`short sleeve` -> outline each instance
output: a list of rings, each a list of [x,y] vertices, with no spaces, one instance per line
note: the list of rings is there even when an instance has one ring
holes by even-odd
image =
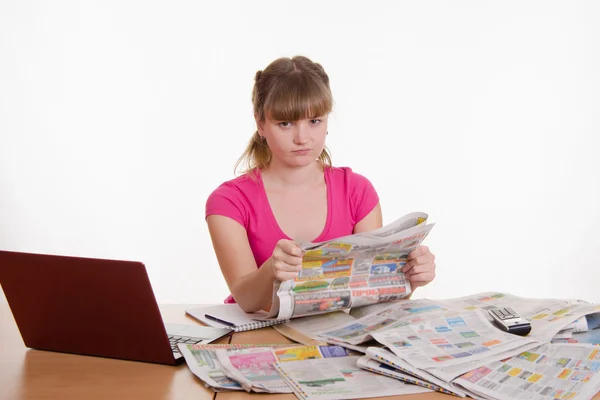
[[[242,200],[241,201],[238,189],[233,186],[226,184],[222,184],[209,195],[206,203],[205,218],[211,215],[219,215],[228,217],[236,221],[247,228],[247,211]]]
[[[353,215],[355,224],[359,222],[373,210],[379,202],[379,196],[371,182],[364,176],[354,172],[350,172],[349,181],[349,187],[351,211]]]

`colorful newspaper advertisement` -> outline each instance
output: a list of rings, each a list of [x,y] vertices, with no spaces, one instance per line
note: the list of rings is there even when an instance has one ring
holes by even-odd
[[[209,344],[205,345],[197,344],[178,344],[178,347],[192,373],[205,383],[205,385],[215,390],[244,390],[238,382],[230,378],[225,372],[217,358],[215,351],[218,349],[224,349],[226,350],[259,347],[289,347],[289,344],[266,344],[262,345],[242,344]]]
[[[276,371],[272,365],[277,362],[282,363],[310,359],[322,359],[347,356],[350,352],[341,346],[291,346],[287,347],[273,348],[254,348],[234,350],[216,350],[216,356],[227,376],[240,383],[243,389],[249,392],[292,393],[292,390]]]
[[[297,278],[276,284],[274,289],[273,306],[268,316],[270,318],[287,319],[330,312],[401,299],[411,293],[410,283],[401,270],[407,260],[408,254],[419,246],[428,235],[434,224],[427,224],[427,213],[412,213],[378,230],[343,237],[322,243],[301,245],[305,251],[302,263],[302,268]]]
[[[474,398],[497,399],[591,399],[600,387],[600,348],[592,345],[571,345],[545,344],[533,349],[522,353],[509,359],[493,362],[469,372],[456,379],[453,383],[468,390]]]
[[[342,357],[319,359],[310,359],[285,363],[276,363],[275,368],[292,389],[299,399],[323,400],[346,399],[357,399],[408,394],[426,393],[432,390],[416,385],[408,384],[396,379],[371,372],[356,365],[361,356],[349,355]]]
[[[493,321],[487,310],[496,307],[509,307],[516,311],[520,316],[526,319],[531,323],[532,329],[528,336],[542,343],[549,342],[557,333],[577,319],[587,314],[600,312],[600,305],[576,300],[544,299],[524,298],[505,293],[495,292],[486,292],[458,298],[437,301],[450,308],[461,310],[483,310],[486,317],[489,321]]]

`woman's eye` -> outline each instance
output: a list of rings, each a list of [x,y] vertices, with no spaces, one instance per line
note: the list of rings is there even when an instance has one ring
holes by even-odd
[[[310,122],[313,125],[319,124],[322,121],[319,119],[311,119]]]
[[[291,123],[286,121],[284,122],[280,122],[278,125],[284,128],[291,126]]]

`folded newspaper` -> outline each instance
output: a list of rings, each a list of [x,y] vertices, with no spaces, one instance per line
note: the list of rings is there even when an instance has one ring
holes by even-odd
[[[296,279],[275,283],[274,288],[272,306],[267,318],[287,319],[325,313],[406,298],[411,292],[410,282],[401,270],[402,266],[406,263],[408,254],[419,246],[427,236],[435,224],[427,224],[428,214],[420,212],[413,212],[377,230],[347,236],[324,242],[302,244],[301,248],[305,251],[303,258],[301,271]]]

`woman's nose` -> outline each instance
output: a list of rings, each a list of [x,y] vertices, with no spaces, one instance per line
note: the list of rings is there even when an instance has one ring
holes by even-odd
[[[303,124],[299,124],[295,132],[294,138],[294,142],[298,144],[304,144],[308,142],[309,136],[308,127],[304,126]]]

